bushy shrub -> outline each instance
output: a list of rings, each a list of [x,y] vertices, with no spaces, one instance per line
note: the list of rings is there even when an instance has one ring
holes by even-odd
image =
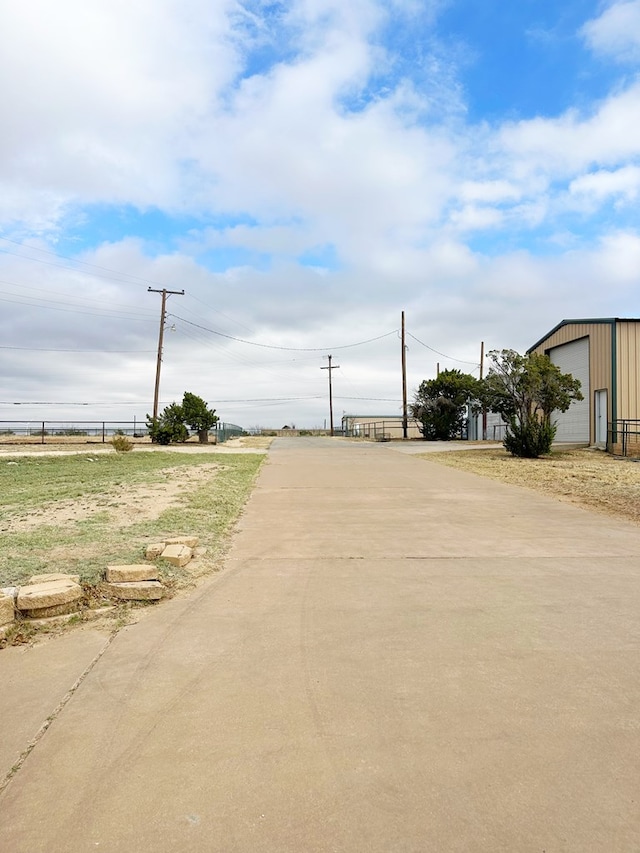
[[[514,421],[510,422],[503,444],[506,450],[513,455],[523,458],[537,458],[542,455],[550,453],[555,436],[557,427],[555,423],[539,420],[535,417],[525,419],[522,425]]]
[[[508,452],[519,457],[535,458],[550,451],[556,432],[556,423],[551,420],[554,412],[566,412],[574,401],[583,400],[580,382],[570,374],[563,374],[557,365],[553,364],[548,355],[534,352],[523,356],[509,349],[490,351],[489,356],[493,364],[482,384],[482,397],[485,408],[501,415],[509,426],[503,443]]]
[[[179,404],[173,403],[166,407],[157,419],[147,416],[147,424],[151,441],[163,445],[167,445],[173,442],[180,443],[186,442],[189,436],[188,430],[184,423],[184,414],[182,408]]]
[[[199,441],[205,444],[208,440],[208,432],[219,420],[214,410],[208,408],[204,400],[189,392],[185,392],[182,404],[173,403],[166,407],[156,419],[147,414],[147,426],[152,442],[165,445],[172,443],[179,443],[186,442],[189,437],[188,425],[194,430],[198,432]]]
[[[465,425],[468,406],[477,409],[476,401],[480,387],[478,380],[473,376],[454,369],[442,371],[436,379],[425,380],[420,384],[411,407],[411,413],[418,423],[419,428],[425,440],[452,440],[461,433]]]
[[[149,434],[153,443],[157,443],[163,445],[167,445],[171,443],[183,443],[187,441],[189,434],[185,425],[181,423],[156,421],[158,422],[149,424]]]
[[[111,442],[110,442],[116,452],[120,453],[125,452],[131,451],[133,448],[133,442],[123,434],[117,434],[112,437]]]
[[[215,412],[215,409],[209,409],[205,401],[201,398],[189,392],[185,392],[183,396],[183,401],[181,407],[183,421],[198,433],[199,443],[207,443],[209,430],[213,428],[219,419]]]

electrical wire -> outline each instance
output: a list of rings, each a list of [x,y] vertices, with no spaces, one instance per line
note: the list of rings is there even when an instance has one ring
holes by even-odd
[[[427,349],[449,360],[460,363],[464,364],[473,365],[478,367],[478,362],[475,362],[458,359],[445,354],[426,344],[422,341],[409,332],[405,333],[418,343]]]
[[[155,353],[155,350],[114,350],[92,349],[73,349],[51,348],[23,347],[4,345],[0,345],[0,349],[13,350],[18,350],[32,352],[50,352],[73,353],[115,354],[146,354]]]
[[[39,252],[69,261],[75,266],[55,263],[47,260],[0,248],[0,252],[24,259],[52,266],[77,272],[81,272],[121,283],[125,283],[145,285],[156,285],[162,287],[167,287],[167,285],[153,280],[123,272],[99,265],[77,259],[35,246],[25,246],[25,244],[7,237],[0,235],[0,239],[9,242],[33,252]],[[112,274],[107,277],[97,270]],[[82,269],[86,266],[90,269]]]
[[[339,400],[355,400],[377,402],[388,402],[392,403],[401,404],[401,400],[397,398],[376,398],[361,396],[348,396],[334,395],[334,399]]]
[[[0,282],[14,288],[18,288],[18,292],[6,291],[0,291],[4,296],[18,297],[35,302],[72,305],[80,303],[80,307],[99,307],[104,306],[113,307],[112,301],[88,298],[74,294],[41,288],[37,288],[0,278]],[[129,313],[133,313],[156,316],[156,312],[136,305],[124,305],[120,304],[119,308]],[[37,294],[45,294],[47,298],[39,296],[32,296],[22,293],[25,291],[30,291]],[[64,301],[48,298],[52,296],[62,297]]]
[[[345,345],[320,347],[289,347],[259,343],[240,338],[215,330],[200,325],[173,314],[166,314],[172,317],[194,327],[218,336],[241,343],[252,346],[283,351],[300,352],[325,352],[328,350],[339,350],[357,347],[377,341],[398,333],[396,329],[392,331],[367,340]]]

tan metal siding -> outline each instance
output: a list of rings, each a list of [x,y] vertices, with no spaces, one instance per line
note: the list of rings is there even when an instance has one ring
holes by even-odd
[[[612,369],[611,356],[611,323],[571,323],[563,326],[539,344],[534,351],[541,353],[546,353],[554,347],[588,337],[590,345],[590,364],[589,368],[590,390],[590,398],[596,390],[608,389],[608,409],[607,420],[612,420],[612,404],[613,390],[611,386]],[[595,443],[595,428],[593,399],[589,399],[590,413],[590,443]]]
[[[616,348],[617,360],[618,388],[618,419],[640,419],[640,323],[628,322],[618,322],[617,327],[617,344]]]

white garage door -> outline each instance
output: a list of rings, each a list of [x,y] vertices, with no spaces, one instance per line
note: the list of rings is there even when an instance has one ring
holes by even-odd
[[[590,419],[589,355],[589,339],[585,338],[551,349],[549,353],[551,361],[558,366],[563,373],[569,373],[581,381],[581,391],[584,397],[584,401],[574,401],[565,413],[555,412],[552,419],[557,421],[556,441],[588,443],[590,439],[589,429]]]

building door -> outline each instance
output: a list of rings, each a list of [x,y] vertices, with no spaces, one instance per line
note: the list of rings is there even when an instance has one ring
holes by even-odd
[[[561,372],[571,374],[581,382],[581,389],[584,399],[580,401],[574,401],[566,412],[554,412],[552,418],[557,424],[556,441],[589,444],[590,440],[590,398],[591,394],[589,384],[589,338],[585,337],[553,348],[549,352],[550,360],[560,368]]]
[[[608,403],[607,396],[607,389],[595,391],[595,443],[601,447],[606,447],[607,443],[608,419],[608,414],[607,407]]]

